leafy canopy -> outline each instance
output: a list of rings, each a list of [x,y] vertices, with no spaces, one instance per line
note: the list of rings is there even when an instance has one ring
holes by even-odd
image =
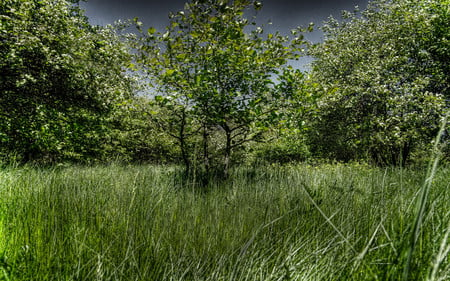
[[[232,150],[240,147],[246,142],[258,139],[261,133],[276,119],[277,101],[280,97],[274,86],[274,78],[282,67],[286,66],[289,60],[298,58],[301,45],[305,43],[299,29],[293,30],[294,38],[283,36],[278,32],[265,34],[262,26],[256,26],[255,17],[248,19],[247,15],[257,13],[262,7],[261,3],[247,0],[225,1],[202,0],[187,2],[184,10],[170,16],[170,23],[164,32],[158,32],[153,28],[149,29],[141,44],[139,61],[145,68],[158,93],[155,98],[157,102],[172,109],[178,121],[177,137],[183,146],[184,138],[198,132],[202,134],[204,165],[208,165],[211,159],[209,155],[210,149],[222,155],[225,174],[228,167]],[[211,148],[209,137],[214,134],[220,141]],[[199,128],[185,129],[190,126]]]
[[[449,36],[449,5],[445,1],[393,0],[376,0],[370,2],[366,11],[353,13],[347,12],[343,13],[344,20],[340,22],[332,18],[322,27],[326,34],[326,41],[311,50],[311,55],[316,58],[313,64],[313,76],[323,87],[325,95],[321,103],[321,115],[318,120],[316,141],[319,150],[329,156],[345,160],[367,154],[378,163],[398,163],[401,159],[406,160],[414,149],[429,142],[435,134],[444,108],[448,107],[449,95],[449,64],[450,60],[448,44]]]
[[[91,26],[81,10],[75,3],[79,1],[51,0],[35,0],[31,1],[13,0],[5,0],[0,2],[0,88],[0,144],[3,153],[14,153],[25,161],[45,158],[78,157],[97,154],[102,137],[105,133],[105,119],[119,101],[130,93],[130,80],[124,75],[124,68],[129,60],[128,50],[118,39],[112,29]]]

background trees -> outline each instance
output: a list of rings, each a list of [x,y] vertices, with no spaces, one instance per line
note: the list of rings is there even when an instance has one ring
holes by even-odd
[[[9,155],[14,154],[22,161],[44,160],[53,161],[65,159],[101,158],[102,146],[108,143],[108,118],[118,102],[128,96],[131,90],[131,81],[124,73],[124,66],[128,65],[130,55],[125,46],[111,29],[91,26],[82,12],[76,5],[77,1],[53,0],[27,1],[8,0],[0,2],[0,70],[2,74],[0,78],[0,142],[1,152]]]
[[[257,1],[222,1],[202,0],[187,2],[184,11],[171,15],[171,22],[164,33],[150,29],[139,47],[139,61],[144,67],[158,92],[154,99],[169,111],[170,119],[166,121],[166,127],[172,136],[176,138],[180,146],[182,157],[187,168],[191,165],[193,149],[188,146],[191,138],[201,138],[200,145],[196,151],[201,151],[203,168],[208,171],[215,159],[220,159],[223,173],[227,175],[232,152],[247,142],[257,140],[261,134],[276,118],[282,96],[275,89],[273,81],[279,70],[286,65],[289,59],[295,59],[298,55],[299,48],[304,42],[300,35],[292,40],[277,33],[264,35],[262,27],[257,27],[253,18],[249,20],[245,16],[259,10],[262,5]],[[294,30],[294,34],[299,35],[299,30]]]
[[[42,162],[102,160],[148,161],[162,163],[183,161],[188,171],[199,168],[208,173],[215,170],[226,176],[231,163],[247,160],[277,162],[302,161],[312,157],[347,161],[370,159],[379,164],[402,164],[428,147],[435,134],[443,113],[449,107],[450,13],[448,1],[390,0],[373,0],[363,12],[345,12],[342,22],[331,18],[323,27],[326,40],[309,48],[309,54],[315,57],[311,73],[306,73],[294,68],[290,62],[302,54],[305,41],[299,28],[292,31],[292,37],[282,36],[279,32],[265,33],[263,27],[256,24],[256,14],[262,6],[260,2],[247,0],[225,1],[199,0],[187,2],[184,10],[170,15],[170,25],[161,33],[152,28],[137,35],[119,36],[119,27],[105,27],[91,26],[77,5],[78,1],[52,0],[32,1],[4,0],[0,5],[0,155],[7,158],[13,155],[22,162]],[[151,89],[140,88],[130,76],[138,72]],[[140,30],[143,25],[135,19],[135,23]]]
[[[312,49],[311,53],[316,59],[313,63],[313,77],[323,86],[324,96],[321,102],[313,142],[316,150],[329,157],[345,160],[363,157],[366,153],[379,164],[394,164],[407,160],[413,150],[429,142],[435,134],[445,106],[448,106],[449,94],[448,67],[449,63],[448,50],[449,28],[448,24],[449,8],[445,1],[391,0],[376,0],[369,3],[368,8],[361,13],[344,13],[344,20],[340,22],[332,18],[323,27],[326,37],[325,41]]]

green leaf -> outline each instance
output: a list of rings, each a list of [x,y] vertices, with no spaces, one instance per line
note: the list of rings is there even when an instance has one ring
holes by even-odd
[[[173,75],[175,72],[176,74],[176,70],[172,69],[168,69],[167,71],[166,69],[166,75],[169,76]]]

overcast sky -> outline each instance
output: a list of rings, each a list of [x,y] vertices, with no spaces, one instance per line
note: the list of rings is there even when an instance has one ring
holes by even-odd
[[[262,10],[258,13],[257,18],[259,22],[263,22],[272,21],[272,28],[286,33],[298,26],[307,26],[310,22],[314,22],[318,26],[331,15],[339,17],[342,10],[353,10],[357,4],[362,10],[366,7],[368,0],[260,0],[263,4]],[[168,24],[168,13],[182,10],[186,0],[89,0],[85,3],[82,2],[81,7],[86,10],[86,14],[90,19],[92,24],[99,25],[104,25],[112,23],[119,19],[128,19],[137,17],[148,27],[152,26],[158,29],[162,29]],[[315,41],[320,40],[320,33],[316,33],[310,38]]]
[[[317,28],[331,15],[339,19],[342,10],[346,10],[353,11],[355,6],[359,6],[360,9],[365,9],[369,0],[260,0],[263,4],[263,9],[257,13],[257,22],[264,23],[271,21],[270,32],[277,30],[285,34],[289,34],[290,30],[299,26],[307,27],[310,22],[314,22]],[[137,17],[143,22],[145,27],[153,27],[162,31],[168,23],[168,16],[169,12],[175,12],[183,10],[184,4],[187,0],[89,0],[86,2],[81,2],[80,6],[84,9],[92,24],[97,25],[103,25],[110,24],[119,19],[130,19]],[[317,30],[311,34],[307,34],[306,38],[312,41],[317,42],[321,41],[322,33],[315,28]],[[303,69],[307,69],[307,64],[311,61],[307,58],[303,58],[297,66]]]

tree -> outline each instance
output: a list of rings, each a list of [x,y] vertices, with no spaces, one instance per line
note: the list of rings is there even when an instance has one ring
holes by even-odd
[[[414,150],[429,142],[435,134],[444,110],[449,101],[449,63],[448,42],[449,38],[448,19],[448,1],[390,0],[373,0],[363,12],[344,12],[342,22],[331,18],[323,27],[326,37],[325,41],[311,50],[311,55],[317,59],[313,62],[313,77],[323,88],[324,96],[321,101],[321,114],[317,120],[316,149],[329,156],[343,160],[362,157],[366,153],[379,164],[393,164],[404,163]]]
[[[319,97],[318,85],[309,79],[310,76],[298,69],[289,66],[284,68],[278,78],[276,89],[279,93],[278,95],[282,97],[277,104],[279,119],[277,126],[272,126],[271,130],[272,140],[266,144],[262,144],[257,152],[258,158],[272,162],[284,162],[303,161],[311,156],[308,141],[308,135],[313,128],[310,121],[317,113],[317,101]]]
[[[42,160],[47,157],[49,161],[65,158],[97,157],[101,150],[101,145],[107,138],[107,127],[108,117],[118,102],[129,95],[131,91],[131,80],[124,74],[124,67],[129,64],[130,58],[126,47],[111,28],[93,27],[76,4],[79,1],[51,0],[35,0],[31,1],[13,0],[5,0],[0,3],[0,85],[0,145],[3,153],[16,153],[22,161]]]
[[[255,17],[249,20],[244,16],[260,9],[262,3],[245,0],[227,1],[199,0],[186,3],[184,10],[170,16],[171,21],[163,34],[150,27],[139,52],[140,56],[138,60],[145,68],[158,91],[155,99],[172,111],[172,122],[176,122],[176,127],[172,134],[179,142],[186,167],[190,166],[190,154],[187,141],[190,137],[200,136],[202,144],[202,155],[203,168],[208,172],[214,157],[210,153],[216,151],[220,152],[223,174],[227,176],[233,150],[241,147],[244,143],[257,140],[265,129],[276,117],[275,101],[280,98],[274,88],[273,78],[277,75],[279,69],[287,64],[288,60],[297,58],[299,49],[304,42],[299,29],[293,30],[297,37],[291,40],[277,32],[265,35],[262,27],[256,27]],[[212,137],[218,142],[212,144]]]
[[[162,119],[171,117],[165,112],[165,108],[160,108],[149,97],[137,95],[122,104],[114,113],[111,124],[111,140],[110,144],[105,152],[108,155],[112,155],[124,162],[143,163],[156,163],[160,164],[175,163],[179,163],[179,148],[172,137],[167,135],[167,131],[161,126]]]

